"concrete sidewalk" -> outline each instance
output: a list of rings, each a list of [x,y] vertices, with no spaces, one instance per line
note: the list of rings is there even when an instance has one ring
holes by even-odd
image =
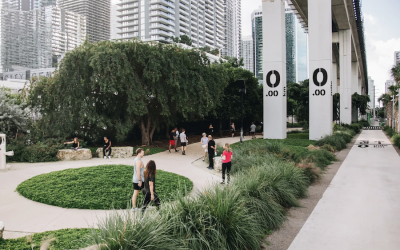
[[[14,238],[23,236],[34,233],[67,228],[86,228],[96,224],[98,220],[104,218],[109,211],[104,210],[67,209],[48,205],[32,201],[21,196],[15,190],[20,183],[34,176],[46,173],[72,168],[88,167],[107,164],[117,164],[132,165],[134,157],[122,159],[102,159],[96,158],[84,161],[75,161],[40,163],[14,163],[11,170],[4,172],[0,172],[0,221],[4,221],[6,230],[4,233],[4,238]],[[203,156],[204,150],[199,143],[189,145],[185,156],[180,153],[170,153],[166,151],[155,155],[145,156],[143,160],[145,165],[150,159],[155,161],[159,169],[179,174],[188,178],[194,183],[194,190],[201,189],[212,182],[220,180],[210,170],[197,168],[191,164]],[[240,137],[217,139],[216,144],[230,143],[234,143],[238,141]]]
[[[399,156],[382,131],[378,130],[364,130],[353,147],[322,198],[289,248],[289,250],[394,250],[400,249],[400,169]],[[366,147],[359,147],[360,141],[368,141],[370,145]],[[384,147],[372,145],[379,142],[390,145]]]

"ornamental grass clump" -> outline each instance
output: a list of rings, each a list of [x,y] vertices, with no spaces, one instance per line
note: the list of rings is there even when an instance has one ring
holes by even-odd
[[[100,249],[117,250],[140,250],[144,249],[165,250],[186,249],[183,245],[181,240],[175,238],[168,234],[171,230],[173,225],[167,221],[167,217],[157,212],[147,211],[142,218],[142,212],[133,213],[129,210],[121,210],[119,211],[113,211],[98,223],[98,230],[93,229],[87,239],[87,243],[90,245],[97,245],[104,246]]]
[[[332,146],[335,150],[339,151],[346,148],[346,145],[347,143],[345,139],[346,136],[341,135],[339,132],[335,132],[335,134],[328,136],[325,137],[318,141],[317,141],[316,145],[318,146],[322,146],[326,144],[328,144]]]

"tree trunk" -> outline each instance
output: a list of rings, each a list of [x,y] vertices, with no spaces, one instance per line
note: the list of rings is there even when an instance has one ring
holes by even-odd
[[[147,124],[145,124],[144,120],[146,119],[143,117],[140,122],[140,127],[142,139],[142,145],[150,145],[150,140],[151,142],[150,135],[150,131],[151,119],[149,115],[147,118]]]
[[[223,137],[222,126],[222,119],[219,119],[219,127],[220,137],[222,138]]]

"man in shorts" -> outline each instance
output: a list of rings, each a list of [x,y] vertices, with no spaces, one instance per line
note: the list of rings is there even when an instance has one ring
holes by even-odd
[[[252,124],[250,127],[252,139],[256,139],[255,134],[256,130],[256,126],[253,121]]]
[[[171,146],[174,147],[175,147],[175,152],[176,150],[175,135],[175,130],[172,130],[170,133],[169,138],[170,136],[169,141],[169,153],[171,153]]]
[[[185,151],[186,151],[187,142],[187,138],[185,133],[185,129],[182,129],[182,131],[180,135],[181,143],[182,151],[182,155],[186,155]]]
[[[177,150],[178,141],[179,139],[179,135],[180,135],[178,130],[176,126],[175,129],[175,153],[179,152],[179,150]]]
[[[139,191],[143,189],[144,174],[144,170],[145,168],[142,159],[144,156],[144,151],[142,148],[138,148],[136,151],[137,156],[134,160],[133,167],[133,173],[134,171],[133,178],[133,184],[134,192],[132,198],[132,209],[130,210],[135,211],[139,209],[137,207],[136,209],[136,204],[137,198]]]

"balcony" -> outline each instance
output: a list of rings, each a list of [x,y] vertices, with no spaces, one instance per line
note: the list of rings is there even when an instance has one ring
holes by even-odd
[[[169,19],[164,18],[160,17],[152,17],[150,20],[151,23],[156,22],[160,22],[168,25],[175,26],[175,22]]]
[[[167,25],[160,23],[152,23],[150,26],[150,28],[157,28],[167,30],[165,31],[175,32],[175,28],[172,26]]]
[[[152,5],[150,6],[150,10],[159,10],[163,11],[167,13],[171,13],[171,14],[175,15],[175,13],[174,9],[170,8],[160,4],[155,4],[157,5]]]
[[[123,22],[135,20],[139,18],[139,15],[137,14],[133,15],[130,15],[126,16],[128,15],[123,16],[118,20],[117,21],[118,23],[122,23]]]
[[[165,1],[167,0],[151,0],[150,2],[151,4],[156,3],[160,3],[172,8],[176,8],[175,7],[174,1],[176,0]]]
[[[174,36],[174,32],[170,32],[159,29],[152,29],[150,32],[151,35],[164,35],[169,37],[170,36]]]
[[[188,13],[190,10],[189,5],[181,4],[180,3],[179,7],[186,10]]]
[[[138,0],[124,0],[116,4],[119,6],[126,4],[134,3],[138,3],[140,1]]]
[[[120,30],[122,31],[118,31],[117,34],[129,33],[130,32],[138,31],[138,26],[134,26],[136,27],[128,28],[124,28]]]
[[[138,13],[138,8],[134,8],[136,9],[125,10],[121,12],[118,14],[117,13],[117,17],[121,17],[123,16],[130,15]]]
[[[205,26],[207,31],[207,28],[212,31],[214,31],[214,27],[208,23],[206,22]]]
[[[118,11],[122,11],[128,9],[135,8],[133,7],[138,7],[138,3],[135,3],[131,4],[125,4],[120,6],[120,8],[118,8]]]
[[[175,20],[175,16],[171,14],[167,13],[166,12],[157,10],[158,11],[152,11],[150,12],[150,16],[159,16],[169,19]]]
[[[147,40],[154,41],[169,41],[170,39],[170,37],[166,37],[158,35],[152,35],[150,39]]]
[[[189,2],[190,1],[184,0],[180,0],[180,3],[187,4],[185,5],[188,6],[190,5]],[[181,4],[181,5],[182,5],[183,4]]]
[[[134,20],[136,21],[124,22],[123,22],[118,26],[116,27],[118,28],[122,28],[136,25],[138,24],[138,20]]]
[[[181,14],[179,16],[180,19],[186,21],[186,23],[190,23],[190,19],[188,17]]]
[[[185,28],[187,27],[181,26],[180,25],[179,29],[187,33],[189,33],[189,29]]]

